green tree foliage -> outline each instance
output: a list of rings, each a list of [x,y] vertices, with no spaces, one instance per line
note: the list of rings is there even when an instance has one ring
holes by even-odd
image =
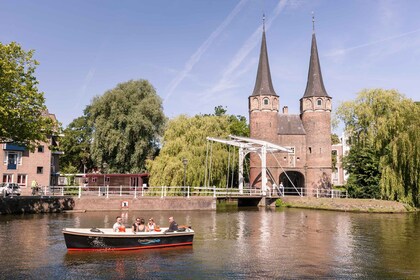
[[[343,103],[338,109],[338,115],[345,123],[347,132],[351,141],[351,148],[349,156],[345,160],[345,164],[350,176],[348,182],[349,191],[356,190],[352,195],[356,196],[379,197],[386,199],[396,200],[420,206],[419,188],[420,182],[420,133],[418,127],[420,127],[420,107],[413,102],[394,90],[373,89],[360,92],[356,100]]]
[[[32,58],[34,51],[24,51],[19,44],[13,42],[6,45],[0,43],[0,142],[12,142],[32,149],[41,141],[46,141],[46,137],[50,135],[55,125],[47,113],[47,109],[44,104],[45,100],[42,92],[39,92],[37,87],[38,81],[34,75],[38,62]]]
[[[217,116],[221,116],[226,114],[227,110],[225,106],[224,108],[222,105],[218,105],[220,106],[217,106],[214,108],[215,112],[214,114]]]
[[[334,173],[337,169],[337,162],[338,160],[336,151],[333,150],[332,153],[332,170]],[[339,144],[340,142],[340,140],[337,134],[333,133],[335,134],[331,134],[331,141],[333,145],[335,144]]]
[[[350,175],[347,182],[347,189],[350,196],[354,198],[381,198],[381,196],[379,184],[380,178],[379,157],[370,146],[358,146],[356,145],[351,148],[348,155],[344,159],[343,164],[345,168]]]
[[[188,159],[186,184],[190,186],[205,186],[206,168],[211,163],[211,173],[207,175],[207,180],[211,179],[209,185],[221,187],[226,186],[227,175],[229,156],[229,149],[227,145],[217,143],[207,142],[206,137],[210,137],[227,139],[230,134],[234,134],[242,136],[249,136],[249,131],[245,118],[225,115],[224,113],[218,116],[214,115],[198,115],[193,117],[189,117],[182,115],[170,121],[163,137],[163,146],[158,157],[153,161],[148,161],[148,168],[150,175],[150,184],[153,186],[183,186],[183,167],[182,158]],[[208,160],[206,160],[207,155],[208,150]],[[239,127],[243,128],[241,131]]]
[[[337,134],[333,133],[332,135],[331,133],[331,142],[333,145],[336,144],[340,144],[340,140]]]
[[[65,151],[64,155],[60,159],[60,163],[62,167],[66,170],[71,167],[74,167],[76,173],[79,172],[83,172],[91,170],[94,166],[94,165],[90,156],[90,148],[92,137],[93,128],[88,124],[88,120],[86,116],[82,116],[73,120],[64,131],[64,136],[60,142],[60,146],[63,151]]]
[[[91,157],[97,166],[108,165],[108,172],[131,173],[144,171],[146,159],[152,157],[158,148],[159,140],[163,132],[166,120],[162,107],[162,101],[151,84],[145,80],[133,80],[119,84],[113,89],[107,92],[103,95],[94,99],[89,107],[85,111],[90,124],[93,128],[91,151]]]

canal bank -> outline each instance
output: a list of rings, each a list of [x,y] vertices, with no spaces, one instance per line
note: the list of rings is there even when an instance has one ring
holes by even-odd
[[[41,213],[54,213],[76,211],[76,212],[93,211],[118,211],[122,210],[126,211],[151,210],[216,210],[216,199],[212,197],[163,197],[142,197],[138,198],[128,197],[115,197],[105,198],[101,196],[91,197],[80,197],[80,198],[69,196],[26,196],[9,198],[0,198],[0,214],[18,214]]]
[[[170,210],[213,210],[225,203],[234,203],[239,206],[251,206],[270,207],[281,206],[286,207],[351,212],[376,213],[404,213],[417,211],[416,209],[405,204],[393,201],[389,201],[370,199],[317,198],[313,197],[283,197],[278,199],[270,198],[268,202],[262,203],[257,201],[253,204],[242,204],[236,199],[227,201],[219,200],[211,196],[193,197],[145,197],[119,196],[106,198],[102,196],[87,196],[83,197],[63,196],[22,196],[24,197],[0,198],[0,214],[19,214],[42,213],[76,212],[97,211],[125,211]]]
[[[326,198],[304,197],[282,197],[277,205],[294,208],[299,208],[323,210],[350,212],[377,213],[406,213],[418,210],[406,204],[394,201],[379,200],[373,199],[362,199],[340,198]]]

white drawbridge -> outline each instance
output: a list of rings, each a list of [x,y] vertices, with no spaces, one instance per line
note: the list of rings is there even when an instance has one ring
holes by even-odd
[[[248,153],[254,152],[258,154],[261,160],[261,173],[262,193],[264,197],[267,193],[267,163],[266,165],[267,152],[271,153],[283,151],[283,152],[292,153],[293,151],[289,149],[266,141],[244,137],[230,135],[230,140],[207,137],[207,140],[221,143],[237,147],[239,148],[239,161],[238,165],[239,169],[238,175],[239,189],[239,193],[242,194],[244,185],[243,168],[243,164],[245,157]]]

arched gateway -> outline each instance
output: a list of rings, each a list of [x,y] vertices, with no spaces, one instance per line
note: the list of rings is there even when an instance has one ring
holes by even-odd
[[[303,174],[297,171],[285,171],[280,174],[279,178],[279,182],[281,182],[284,192],[287,195],[294,195],[298,196],[306,193],[305,186],[305,179]]]

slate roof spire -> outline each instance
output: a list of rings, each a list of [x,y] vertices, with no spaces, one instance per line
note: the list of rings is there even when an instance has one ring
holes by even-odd
[[[314,97],[312,96],[320,97],[325,96],[329,97],[324,86],[321,70],[317,47],[315,32],[315,21],[314,16],[312,16],[313,28],[312,39],[311,52],[307,84],[305,92],[303,97]]]
[[[258,69],[254,90],[252,95],[276,95],[272,83],[271,76],[268,59],[268,55],[266,42],[265,29],[265,15],[263,15],[263,31],[261,47],[260,54]]]

